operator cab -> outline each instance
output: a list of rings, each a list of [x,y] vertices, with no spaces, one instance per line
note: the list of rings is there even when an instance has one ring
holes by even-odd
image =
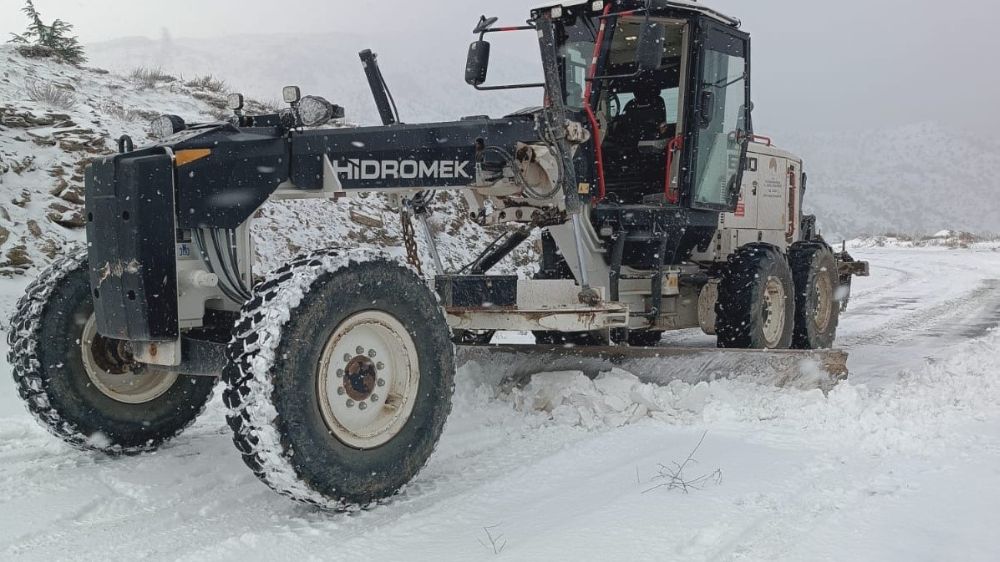
[[[566,108],[593,113],[599,133],[600,153],[595,155],[597,183],[603,185],[597,199],[619,204],[657,203],[723,212],[734,208],[738,196],[740,173],[750,135],[749,37],[737,29],[739,22],[695,4],[663,1],[642,2],[623,0],[612,3],[585,3],[548,9],[558,13]],[[660,63],[653,68],[641,68],[637,58],[645,28],[655,26],[661,48]]]

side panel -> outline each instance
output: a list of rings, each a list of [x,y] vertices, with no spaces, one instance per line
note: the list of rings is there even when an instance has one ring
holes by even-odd
[[[782,157],[761,155],[759,163],[761,169],[758,173],[759,187],[755,203],[757,207],[757,228],[761,230],[778,231],[784,232],[787,226],[788,206],[788,160]]]
[[[177,276],[175,267],[173,162],[165,153],[140,156],[126,155],[95,162],[86,171],[86,202],[90,273],[99,333],[110,338],[137,341],[169,341],[178,338]]]
[[[179,167],[177,177],[177,219],[180,228],[210,227],[228,229],[236,229],[248,219],[289,176],[288,139],[253,133],[223,131],[196,139],[178,150],[204,146],[212,151],[209,156]]]
[[[322,187],[323,169],[323,156],[328,156],[344,190],[372,190],[463,187],[474,183],[477,159],[503,163],[503,158],[496,149],[500,149],[512,157],[518,142],[532,142],[539,139],[532,116],[512,116],[501,120],[482,119],[444,123],[311,131],[293,135],[291,151],[291,179],[296,186],[303,189],[317,189]]]

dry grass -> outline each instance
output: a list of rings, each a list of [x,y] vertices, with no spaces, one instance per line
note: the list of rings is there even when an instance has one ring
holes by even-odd
[[[49,83],[35,80],[26,82],[25,90],[31,100],[37,102],[56,108],[67,110],[72,109],[76,104],[76,96],[72,90]]]
[[[109,101],[102,102],[100,106],[101,111],[115,119],[123,122],[150,121],[158,115],[154,112],[126,106],[116,101]]]
[[[128,77],[131,82],[143,89],[150,89],[155,87],[161,83],[168,83],[177,82],[177,78],[164,72],[159,68],[138,67],[131,71]]]
[[[185,82],[185,85],[192,88],[196,88],[218,93],[225,93],[228,88],[226,82],[209,74]]]

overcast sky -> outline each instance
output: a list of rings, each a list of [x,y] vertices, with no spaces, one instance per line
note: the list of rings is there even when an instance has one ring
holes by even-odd
[[[745,29],[753,35],[754,92],[757,124],[796,132],[888,127],[933,119],[986,133],[1000,128],[1000,66],[994,62],[1000,50],[1000,35],[995,30],[1000,4],[983,0],[954,0],[947,2],[927,0],[717,0],[707,3],[743,19]],[[58,17],[73,23],[82,41],[90,42],[137,35],[159,38],[166,28],[174,38],[216,36],[238,33],[311,33],[344,30],[362,34],[395,33],[422,42],[440,42],[443,49],[454,49],[471,40],[470,29],[481,12],[496,15],[509,22],[522,22],[537,0],[371,0],[367,2],[332,0],[34,0],[46,20]],[[18,10],[21,0],[0,0],[0,32],[20,31],[26,22]]]

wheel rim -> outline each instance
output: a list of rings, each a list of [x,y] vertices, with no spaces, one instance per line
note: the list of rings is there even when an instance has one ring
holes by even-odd
[[[778,346],[785,328],[785,314],[786,298],[784,286],[779,278],[772,276],[766,282],[762,309],[763,321],[763,334],[767,348],[774,348]]]
[[[814,317],[816,326],[820,332],[825,332],[829,326],[831,319],[833,307],[833,289],[831,281],[827,276],[824,275],[817,278],[815,286],[815,295],[816,301],[815,306]]]
[[[92,314],[86,323],[80,339],[81,354],[85,370],[92,384],[104,395],[116,401],[128,404],[144,404],[159,398],[174,385],[178,377],[176,373],[155,374],[138,371],[122,342],[105,338],[98,333],[96,327],[96,316]]]
[[[321,413],[329,429],[341,442],[359,449],[371,449],[385,444],[401,431],[412,413],[419,386],[419,364],[415,344],[403,325],[390,315],[377,311],[366,311],[351,316],[337,327],[325,345],[318,369],[318,391]]]

